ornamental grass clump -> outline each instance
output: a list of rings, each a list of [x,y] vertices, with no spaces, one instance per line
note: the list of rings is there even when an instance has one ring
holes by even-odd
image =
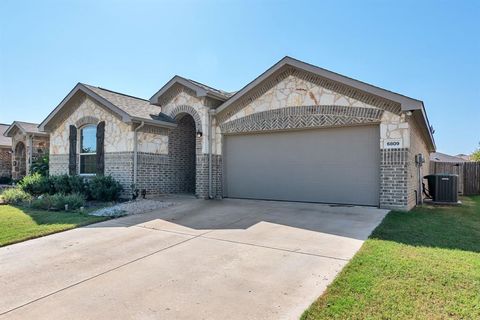
[[[3,192],[0,196],[6,204],[18,204],[31,201],[32,200],[32,196],[31,195],[20,188],[16,187],[17,188],[9,188],[4,190]]]

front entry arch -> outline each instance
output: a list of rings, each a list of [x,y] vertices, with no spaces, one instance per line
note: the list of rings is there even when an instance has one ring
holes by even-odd
[[[169,153],[171,172],[171,193],[183,193],[196,194],[196,152],[197,148],[196,127],[194,118],[189,113],[180,113],[175,118],[178,126],[169,133]]]
[[[26,174],[26,148],[24,143],[22,142],[18,142],[15,148],[14,155],[14,163],[13,167],[12,178],[16,180],[19,179],[23,178]]]

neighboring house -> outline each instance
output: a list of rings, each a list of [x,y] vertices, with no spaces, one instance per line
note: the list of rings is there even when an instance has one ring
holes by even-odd
[[[427,159],[435,146],[423,102],[358,81],[288,57],[285,57],[235,94],[215,89],[194,81],[175,76],[148,100],[141,99],[104,89],[79,83],[73,89],[40,125],[40,129],[50,133],[50,172],[88,175],[108,174],[119,180],[125,188],[125,195],[130,195],[132,185],[151,194],[174,193],[194,193],[201,198],[229,197],[367,205],[391,208],[409,209],[414,206],[419,189],[415,155],[421,153]],[[423,172],[429,173],[428,160],[424,165]]]
[[[454,156],[438,152],[434,152],[430,154],[430,161],[440,162],[444,162],[459,163],[468,162],[469,160],[459,156],[460,155]]]
[[[468,161],[472,161],[471,158],[471,156],[469,155],[463,154],[459,154],[455,156],[463,159],[468,162]]]
[[[13,154],[12,156],[13,160],[11,172],[12,172],[11,177],[16,180],[23,178],[30,170],[32,163],[40,157],[49,154],[49,137],[48,133],[40,132],[38,128],[38,124],[18,121],[14,121],[7,129],[4,133],[4,136],[11,138]]]
[[[5,177],[10,178],[12,173],[12,139],[3,135],[6,130],[8,129],[9,125],[5,124],[0,124],[0,178]]]

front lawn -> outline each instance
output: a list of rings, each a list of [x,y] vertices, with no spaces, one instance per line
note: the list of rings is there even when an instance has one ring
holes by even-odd
[[[53,211],[35,210],[28,208],[18,206],[4,205],[0,205],[0,246],[4,246],[10,244],[70,229],[108,219],[104,217],[91,216],[84,213],[59,211]]]
[[[464,204],[459,207],[441,207],[423,206],[408,212],[391,212],[377,228],[355,256],[323,294],[303,315],[303,319],[480,319],[480,196],[461,198]]]

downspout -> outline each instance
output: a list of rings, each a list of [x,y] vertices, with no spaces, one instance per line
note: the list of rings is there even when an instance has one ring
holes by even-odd
[[[139,126],[137,126],[134,130],[134,164],[133,169],[134,171],[133,176],[133,180],[134,188],[136,188],[137,180],[137,173],[138,153],[138,130],[142,128],[144,125],[144,121],[142,121]]]
[[[422,179],[423,181],[422,172],[422,162],[423,156],[420,155],[422,154],[419,154],[420,162],[418,166],[418,176],[419,192],[418,190],[419,195],[418,200],[418,204],[422,205],[423,203],[423,195],[422,188],[423,190]]]
[[[209,110],[208,115],[208,195],[209,199],[213,199],[212,184],[212,145],[213,141],[212,128],[212,115],[215,114],[215,110]]]
[[[29,135],[27,136],[28,140],[28,163],[27,174],[31,173],[32,162],[33,152],[33,135]]]

